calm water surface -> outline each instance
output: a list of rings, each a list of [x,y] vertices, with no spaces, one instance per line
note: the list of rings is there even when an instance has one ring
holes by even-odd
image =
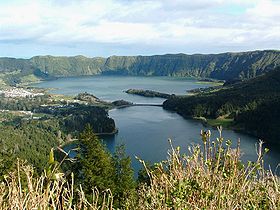
[[[146,89],[158,91],[166,93],[182,94],[186,94],[186,91],[191,89],[205,87],[209,86],[211,85],[199,84],[194,81],[195,80],[178,78],[162,77],[131,77],[109,76],[92,76],[90,77],[81,77],[63,78],[55,80],[50,81],[46,81],[35,85],[35,86],[45,88],[53,88],[55,89],[49,92],[53,93],[69,95],[75,95],[82,92],[86,92],[91,93],[100,98],[104,100],[111,101],[122,99],[130,101],[136,103],[162,103],[165,99],[157,98],[148,98],[140,96],[128,94],[124,93],[124,91],[131,88],[138,89]]]
[[[139,162],[133,157],[137,156],[147,161],[156,162],[167,158],[167,151],[170,147],[168,142],[168,138],[172,139],[174,146],[180,146],[183,151],[187,151],[187,147],[193,144],[201,143],[200,134],[200,129],[213,129],[213,141],[218,136],[218,132],[210,127],[204,127],[200,122],[193,120],[187,120],[175,113],[164,110],[160,107],[155,107],[145,106],[143,107],[132,107],[121,109],[114,109],[109,112],[110,117],[114,119],[119,130],[119,133],[111,137],[103,137],[110,150],[113,151],[116,145],[121,144],[125,144],[127,153],[132,157],[133,168],[137,171],[141,166]],[[52,81],[46,81],[36,85],[37,87],[50,88],[56,88],[52,93],[71,95],[75,95],[82,92],[89,92],[104,100],[112,101],[122,99],[137,103],[162,103],[165,99],[155,98],[149,98],[131,95],[122,92],[130,88],[143,89],[149,89],[162,92],[178,94],[185,94],[187,90],[195,88],[205,87],[208,85],[202,84],[198,84],[195,80],[163,77],[133,77],[99,76],[93,76],[91,77],[85,77],[65,78]],[[240,138],[243,155],[243,160],[256,160],[256,152],[255,145],[258,140],[258,138],[229,130],[224,130],[223,135],[225,139],[231,139],[236,146],[237,139]],[[272,166],[272,169],[275,169],[280,159],[279,148],[271,147],[270,151],[266,157],[266,162]]]

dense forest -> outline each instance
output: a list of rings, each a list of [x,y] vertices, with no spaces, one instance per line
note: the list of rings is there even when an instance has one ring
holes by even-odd
[[[2,165],[0,171],[1,180],[3,181],[3,176],[12,166],[16,161],[17,157],[18,158],[25,160],[36,168],[38,173],[41,173],[46,165],[48,160],[49,151],[54,147],[58,146],[60,142],[58,136],[60,127],[59,122],[55,120],[41,121],[27,121],[21,120],[14,125],[3,123],[0,126],[0,148],[1,146],[0,158],[2,161]]]
[[[112,133],[116,132],[115,121],[108,116],[108,111],[103,106],[93,105],[84,105],[81,100],[80,103],[67,102],[60,99],[56,100],[47,94],[42,96],[19,98],[7,98],[3,96],[0,97],[0,147],[0,159],[3,159],[0,175],[2,175],[10,168],[17,158],[25,160],[36,168],[37,172],[42,172],[48,160],[49,151],[54,147],[68,143],[77,138],[87,125],[91,126],[93,132],[97,134],[102,133]]]
[[[68,97],[65,101],[64,96],[42,95],[34,97],[6,97],[3,93],[0,98],[0,182],[2,183],[0,197],[8,197],[3,187],[7,183],[13,178],[12,172],[17,169],[23,170],[17,174],[21,176],[19,182],[23,182],[21,187],[26,193],[26,186],[30,186],[30,182],[41,178],[45,180],[42,185],[34,187],[35,191],[39,186],[44,187],[54,180],[58,178],[71,182],[72,177],[75,176],[75,183],[72,183],[72,189],[82,187],[85,194],[85,198],[89,201],[93,199],[91,195],[94,186],[96,190],[102,192],[108,189],[114,194],[114,206],[120,208],[124,207],[128,199],[133,199],[136,195],[136,184],[130,158],[126,155],[124,146],[119,145],[113,154],[108,151],[104,143],[95,134],[111,134],[116,132],[115,121],[108,116],[107,106],[117,106],[110,103],[101,101],[93,95],[86,93],[82,93],[74,97]],[[77,145],[75,158],[66,155],[68,151],[63,150],[65,146],[70,144]],[[0,209],[13,209],[13,207],[9,207],[0,202]],[[78,191],[74,190],[73,195],[74,203],[79,195]],[[122,105],[125,101],[117,101],[117,103]],[[36,202],[35,206],[41,202]],[[25,209],[33,209],[29,207]]]
[[[280,97],[280,69],[278,68],[273,71],[269,72],[265,75],[259,76],[253,79],[228,85],[226,84],[222,87],[218,89],[207,89],[193,96],[181,97],[180,96],[171,98],[164,102],[164,109],[173,110],[186,117],[204,117],[210,119],[234,119],[232,126],[238,129],[249,131],[259,137],[269,142],[274,142],[279,143],[278,129],[280,125],[279,119],[280,115],[279,103]]]
[[[69,106],[52,108],[48,107],[44,107],[36,110],[36,112],[40,113],[49,114],[54,116],[59,120],[62,127],[67,132],[76,133],[80,133],[84,129],[87,124],[91,125],[95,133],[114,133],[116,129],[115,127],[115,123],[113,119],[109,118],[108,113],[105,109],[100,107],[92,106],[77,104],[73,104]]]
[[[62,129],[66,132],[81,132],[84,128],[86,124],[90,124],[92,126],[95,133],[111,133],[115,131],[115,125],[114,120],[108,117],[108,107],[114,106],[113,104],[106,102],[101,101],[94,96],[86,93],[82,93],[72,98],[76,100],[69,101],[62,99],[56,100],[49,95],[45,95],[33,97],[19,98],[8,98],[0,95],[0,110],[8,112],[13,112],[17,113],[26,112],[26,117],[31,119],[33,115],[34,116],[40,116],[40,120],[55,118],[59,120]]]
[[[172,54],[148,56],[113,56],[106,58],[97,57],[93,58],[88,58],[83,56],[67,57],[41,56],[36,56],[29,59],[0,58],[0,72],[4,73],[4,80],[8,83],[13,85],[27,80],[44,79],[50,79],[58,77],[104,74],[109,75],[120,75],[163,76],[182,76],[205,77],[226,80],[238,78],[245,79],[252,78],[275,68],[279,64],[280,56],[280,52],[276,50],[268,50],[264,51],[258,51],[235,53],[208,54],[196,54],[192,55],[180,54]]]

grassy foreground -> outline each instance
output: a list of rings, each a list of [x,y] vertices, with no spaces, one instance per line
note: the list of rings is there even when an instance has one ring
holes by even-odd
[[[181,154],[179,147],[174,149],[171,143],[171,148],[168,152],[169,155],[167,160],[156,164],[152,167],[147,167],[144,161],[140,160],[146,170],[149,181],[139,184],[138,189],[137,197],[130,200],[126,201],[126,209],[204,209],[280,209],[280,181],[278,177],[274,175],[271,170],[265,170],[263,166],[263,157],[268,150],[262,147],[264,143],[260,142],[255,162],[249,162],[245,166],[240,159],[240,141],[236,149],[232,149],[230,140],[224,141],[221,132],[221,128],[219,128],[220,133],[220,137],[213,141],[211,141],[211,131],[201,132],[202,141],[202,145],[189,147],[188,155]],[[64,174],[59,171],[59,164],[54,161],[53,154],[51,151],[50,156],[49,165],[41,176],[35,176],[33,168],[22,161],[18,161],[14,170],[5,177],[5,181],[0,184],[0,209],[91,209],[95,210],[100,209],[114,209],[113,202],[114,197],[109,190],[100,193],[93,185],[92,197],[86,195],[81,187],[74,184],[74,176],[71,181],[67,181]]]

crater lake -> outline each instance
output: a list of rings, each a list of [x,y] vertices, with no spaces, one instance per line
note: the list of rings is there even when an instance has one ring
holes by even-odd
[[[185,119],[176,113],[164,110],[162,107],[148,106],[134,106],[120,109],[114,109],[109,111],[109,116],[114,119],[119,132],[113,136],[103,136],[104,141],[107,145],[109,150],[113,151],[116,145],[124,144],[126,148],[126,153],[132,158],[132,165],[136,173],[141,167],[141,165],[135,156],[152,163],[167,159],[167,152],[170,147],[168,139],[171,139],[174,147],[180,146],[183,153],[188,153],[187,148],[193,144],[201,144],[200,130],[212,130],[212,140],[215,140],[218,135],[218,131],[214,128],[203,125],[200,121],[189,119]],[[129,89],[141,89],[152,90],[165,93],[183,95],[189,90],[197,88],[210,87],[211,83],[207,84],[203,84],[194,79],[190,78],[156,77],[140,77],[118,76],[87,76],[83,77],[79,77],[61,78],[49,81],[44,81],[33,86],[44,88],[51,88],[50,93],[69,95],[77,95],[78,93],[87,92],[92,94],[103,100],[110,101],[120,100],[121,99],[135,103],[156,104],[161,104],[166,99],[158,98],[151,98],[128,94],[123,91]],[[239,137],[241,141],[242,160],[246,161],[248,160],[253,161],[257,160],[256,145],[259,141],[256,137],[231,130],[223,130],[223,138],[232,140],[235,147]],[[270,151],[265,157],[266,167],[270,164],[273,171],[274,171],[280,160],[279,148],[275,147],[269,147]]]

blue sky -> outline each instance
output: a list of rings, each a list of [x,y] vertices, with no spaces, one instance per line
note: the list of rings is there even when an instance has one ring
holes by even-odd
[[[147,55],[171,53],[215,53],[233,51],[242,51],[280,48],[280,0],[274,0],[140,0],[29,0],[0,0],[0,56],[29,58],[35,55],[85,55],[90,57],[99,56],[122,55]]]

